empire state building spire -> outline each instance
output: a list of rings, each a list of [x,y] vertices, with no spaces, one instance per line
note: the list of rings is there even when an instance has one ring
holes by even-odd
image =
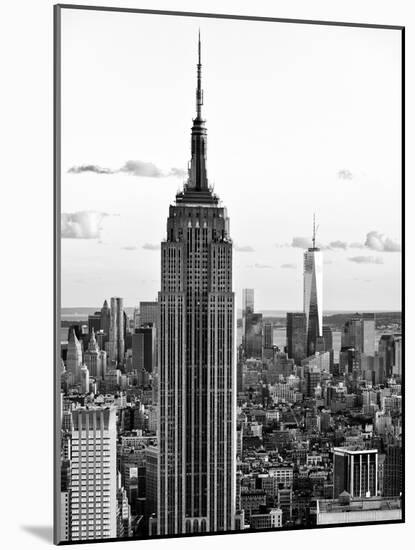
[[[207,133],[205,126],[205,122],[202,117],[203,94],[202,85],[201,43],[199,30],[198,45],[197,80],[196,95],[196,117],[193,121],[193,125],[191,131],[191,160],[189,166],[188,174],[187,189],[198,191],[208,191],[208,183],[206,167]]]
[[[196,103],[197,119],[202,120],[201,113],[201,108],[203,104],[203,91],[201,85],[201,72],[202,68],[201,59],[201,48],[200,31],[199,29],[198,44],[198,53],[197,76],[197,82],[196,99]]]

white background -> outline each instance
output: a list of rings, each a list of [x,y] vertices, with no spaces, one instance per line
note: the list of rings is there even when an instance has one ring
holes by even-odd
[[[52,0],[21,0],[3,4],[0,21],[1,80],[0,125],[2,169],[1,232],[2,237],[0,315],[2,391],[1,412],[1,541],[4,548],[44,547],[51,544],[52,512],[52,343],[53,311],[52,295],[53,267],[52,244],[53,234],[52,211],[52,111],[53,99],[52,76]],[[405,25],[407,29],[407,209],[408,213],[407,240],[407,280],[412,281],[414,254],[410,239],[414,229],[412,211],[414,188],[413,134],[415,85],[414,61],[415,45],[415,18],[410,1],[330,0],[249,1],[211,0],[159,0],[106,2],[102,0],[97,4],[157,9],[168,9],[280,17]],[[407,525],[398,525],[244,535],[197,539],[199,548],[235,546],[242,548],[263,545],[317,548],[332,546],[347,548],[368,545],[384,548],[394,547],[409,548],[415,533],[414,520],[415,484],[412,463],[415,450],[415,436],[412,429],[413,411],[409,395],[414,383],[414,370],[407,356],[407,398],[409,402],[406,413],[407,435]],[[129,548],[139,544],[141,548],[193,548],[196,539],[188,539],[107,544],[105,548]],[[411,348],[414,325],[412,315],[414,302],[413,291],[407,286],[407,347]]]

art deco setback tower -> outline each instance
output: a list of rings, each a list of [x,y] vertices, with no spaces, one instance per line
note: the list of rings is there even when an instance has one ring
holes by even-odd
[[[315,240],[316,232],[314,219],[313,228],[313,232],[312,247],[304,252],[304,312],[306,316],[307,354],[309,356],[315,353],[317,339],[322,336],[322,303],[323,281],[323,256],[321,250],[315,246]]]
[[[202,104],[200,41],[199,36],[199,58],[197,68],[196,116],[191,131],[191,159],[188,172],[188,179],[182,191],[177,194],[175,204],[170,206],[167,224],[167,239],[161,244],[161,291],[158,296],[160,312],[159,335],[159,438],[157,531],[160,535],[200,532],[212,532],[234,529],[235,499],[235,417],[234,324],[234,294],[232,290],[232,244],[229,234],[229,221],[226,210],[208,185],[206,169],[206,129],[201,110]]]

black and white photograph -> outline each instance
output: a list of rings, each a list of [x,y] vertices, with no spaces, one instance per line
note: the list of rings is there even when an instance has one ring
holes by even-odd
[[[274,531],[271,544],[279,544],[278,532],[340,526],[404,522],[404,397],[405,391],[403,286],[403,26],[264,18],[60,5],[54,7],[55,31],[55,431],[54,543],[59,544]]]

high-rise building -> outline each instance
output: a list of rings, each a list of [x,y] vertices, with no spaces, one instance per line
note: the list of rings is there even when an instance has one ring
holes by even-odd
[[[254,289],[243,289],[242,292],[242,344],[245,348],[246,343],[245,341],[246,335],[246,321],[247,315],[254,313]]]
[[[402,446],[399,444],[392,444],[387,446],[385,454],[384,471],[384,486],[383,497],[399,496],[402,492],[403,488],[403,457]]]
[[[158,461],[158,447],[148,446],[145,451],[146,484],[145,486],[146,502],[146,513],[147,517],[157,513],[157,483]]]
[[[101,309],[101,313],[100,328],[104,333],[106,337],[107,342],[109,338],[110,326],[111,319],[110,314],[110,308],[109,308],[107,300],[105,300],[102,308]]]
[[[378,449],[357,449],[342,447],[333,447],[333,457],[334,471],[333,475],[334,483],[334,493],[333,498],[337,498],[345,491],[353,498],[372,497],[377,495],[378,481]]]
[[[325,347],[324,351],[329,351],[333,350],[333,338],[331,326],[323,325],[323,329],[324,347]]]
[[[385,334],[381,336],[379,343],[378,348],[379,355],[383,358],[383,362],[385,371],[385,376],[388,378],[392,376],[393,372],[393,367],[395,363],[395,340],[394,335],[390,334]]]
[[[73,421],[71,463],[70,534],[70,541],[112,538],[117,536],[116,451],[116,410],[113,408],[78,409],[72,412]]]
[[[157,301],[153,302],[149,301],[141,301],[140,304],[140,326],[151,324],[157,327],[158,311],[159,305]]]
[[[122,364],[124,360],[125,344],[124,336],[125,332],[125,322],[123,304],[123,299],[118,297],[112,297],[111,300],[110,323],[109,334],[109,360],[118,364]]]
[[[232,290],[232,243],[229,232],[229,217],[208,183],[206,168],[206,129],[202,114],[203,95],[201,84],[200,38],[197,71],[196,115],[191,131],[191,156],[188,179],[182,191],[177,194],[175,204],[170,206],[167,224],[167,237],[161,246],[161,290],[158,297],[160,312],[159,343],[159,411],[158,422],[159,444],[157,523],[157,531],[159,535],[201,532],[215,532],[234,529],[236,468],[235,463],[236,403],[234,341],[234,294]]]
[[[82,364],[80,368],[80,373],[81,393],[85,394],[89,392],[89,372],[88,367],[84,364]]]
[[[263,325],[262,314],[254,312],[254,289],[243,289],[242,294],[242,343],[246,357],[253,358],[262,358],[263,342]]]
[[[376,325],[375,320],[375,313],[363,313],[362,318],[362,323],[363,335],[362,339],[363,343],[363,347],[362,352],[368,355],[373,356],[375,352]]]
[[[106,366],[106,353],[104,350],[100,350],[98,344],[96,340],[95,332],[93,328],[88,346],[88,348],[84,354],[84,361],[89,371],[90,376],[99,380],[105,376]]]
[[[273,327],[272,323],[269,322],[264,324],[264,348],[268,349],[273,347]]]
[[[399,335],[395,335],[395,360],[392,372],[396,377],[400,378],[402,374],[402,337],[399,333]]]
[[[363,353],[368,356],[374,356],[375,348],[375,315],[372,313],[368,313],[360,314],[356,313],[353,317],[345,322],[342,332],[341,339],[341,343],[342,347],[353,347],[358,352]]]
[[[139,328],[141,326],[140,315],[140,309],[138,308],[134,308],[133,317],[133,329]]]
[[[82,346],[76,335],[76,333],[73,327],[70,327],[69,331],[68,340],[68,347],[66,361],[66,367],[67,371],[71,374],[72,378],[72,383],[78,383],[80,380],[80,368],[82,364]]]
[[[317,338],[323,336],[322,331],[323,327],[322,322],[323,306],[322,302],[323,296],[323,254],[321,250],[316,247],[315,238],[316,232],[314,223],[313,234],[313,245],[304,252],[304,277],[303,294],[304,312],[306,316],[307,355],[313,355],[316,349]]]
[[[99,332],[101,329],[101,311],[96,311],[95,313],[88,315],[88,332],[91,333],[93,329],[95,332]]]
[[[154,326],[149,326],[138,328],[132,336],[132,368],[137,371],[138,377],[138,382],[139,386],[143,386],[147,384],[148,380],[148,376],[152,373],[155,362],[155,353],[156,349],[155,344],[155,332],[156,330]]]
[[[307,348],[306,313],[295,313],[289,312],[287,315],[286,331],[287,335],[287,349],[288,357],[293,359],[297,365],[300,365],[302,360],[307,356]]]
[[[252,358],[262,359],[263,340],[263,317],[261,313],[247,313],[246,318],[245,347],[245,354],[247,358]]]

